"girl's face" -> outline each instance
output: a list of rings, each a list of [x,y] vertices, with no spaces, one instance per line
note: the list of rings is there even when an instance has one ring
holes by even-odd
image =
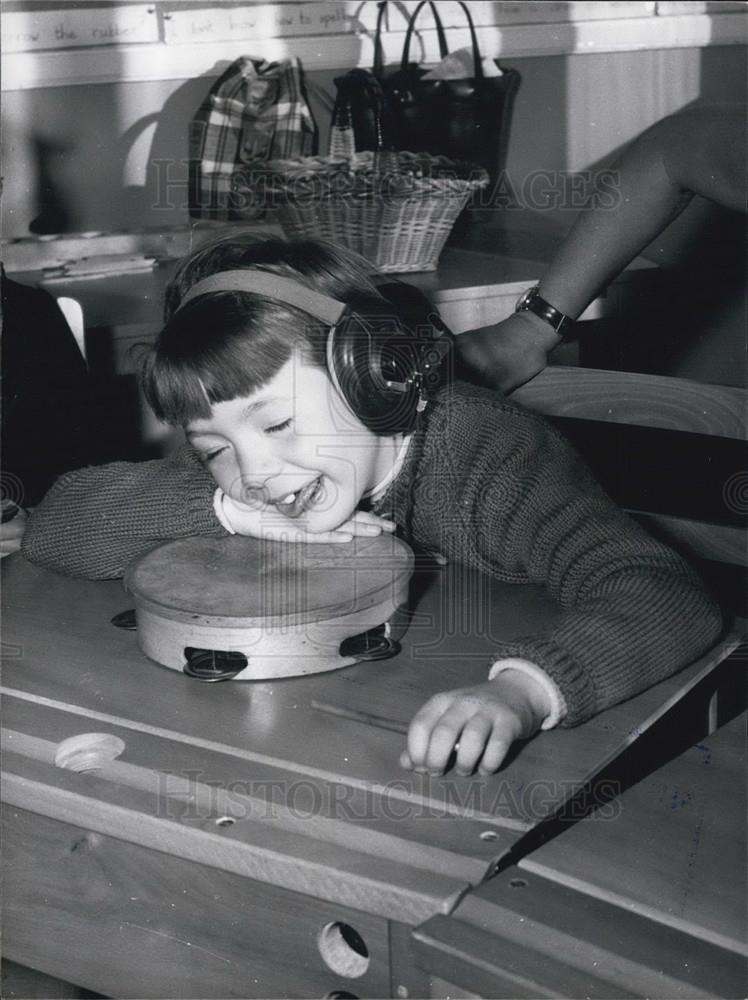
[[[187,437],[220,487],[235,500],[266,512],[275,529],[280,514],[311,533],[336,529],[352,515],[362,498],[389,472],[395,457],[397,438],[377,436],[361,423],[342,400],[325,371],[293,356],[270,381],[250,395],[212,405],[211,417],[190,422],[186,428]]]

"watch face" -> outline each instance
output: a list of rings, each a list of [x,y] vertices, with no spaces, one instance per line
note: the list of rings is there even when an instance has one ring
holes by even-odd
[[[524,291],[518,300],[515,307],[515,311],[519,311],[528,307],[535,295],[537,290],[537,286],[534,286]]]

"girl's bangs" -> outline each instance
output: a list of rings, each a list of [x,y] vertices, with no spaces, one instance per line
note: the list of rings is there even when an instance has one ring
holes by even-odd
[[[146,398],[158,419],[173,425],[184,425],[192,421],[209,418],[213,404],[249,396],[273,377],[291,356],[293,345],[274,343],[266,346],[262,352],[251,351],[246,343],[233,343],[213,346],[196,356],[175,358],[156,351],[148,358],[143,374],[143,387]]]
[[[244,303],[239,309],[233,295],[234,302],[225,302],[226,308],[216,310],[216,302],[204,303],[199,299],[174,315],[164,328],[154,349],[145,362],[141,376],[144,395],[159,420],[178,426],[210,417],[212,404],[249,396],[275,376],[298,347],[309,349],[310,345],[299,325],[299,317],[275,306],[266,306]]]

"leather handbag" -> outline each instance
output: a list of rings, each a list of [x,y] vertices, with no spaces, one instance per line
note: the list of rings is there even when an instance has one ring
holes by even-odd
[[[384,77],[381,39],[384,16],[387,6],[387,0],[381,0],[378,5],[374,52],[374,65],[372,70],[356,68],[335,79],[336,95],[333,111],[329,151],[331,155],[351,155],[355,152],[370,151],[376,152],[401,150],[410,151],[425,151],[409,145],[397,146],[395,142],[394,129],[387,97],[383,88]],[[446,39],[441,22],[432,3],[436,19],[441,57],[445,58],[448,53]]]
[[[427,69],[410,61],[410,45],[415,26],[422,9],[429,3],[434,21],[442,60],[449,54],[446,37],[436,4],[431,0],[422,0],[413,12],[408,25],[399,69],[385,77],[383,70],[381,32],[385,1],[379,6],[373,75],[380,81],[386,99],[387,117],[387,138],[396,149],[424,152],[477,163],[486,169],[492,182],[496,181],[505,166],[513,102],[520,83],[520,74],[514,69],[499,67],[501,75],[489,76],[485,74],[474,23],[466,3],[458,0],[467,20],[472,45],[472,75],[464,78],[426,78]]]

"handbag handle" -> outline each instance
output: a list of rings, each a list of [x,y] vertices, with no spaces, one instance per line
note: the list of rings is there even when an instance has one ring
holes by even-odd
[[[374,55],[373,74],[379,79],[383,78],[384,67],[381,37],[385,10],[387,6],[387,0],[379,0],[374,47]],[[435,21],[441,58],[444,59],[448,54],[446,37],[434,0],[423,0],[430,3]],[[418,9],[423,6],[422,2]],[[416,17],[414,13],[412,20]]]
[[[427,2],[430,4],[436,25],[439,41],[441,58],[444,59],[448,52],[446,48],[446,41],[442,24],[433,0],[421,0],[411,17],[406,34],[401,63],[401,70],[405,71],[408,65],[410,44],[416,21],[420,12]],[[479,47],[473,19],[468,8],[463,0],[457,0],[467,19],[471,37],[474,68],[473,74],[475,78],[482,79],[484,75]]]

